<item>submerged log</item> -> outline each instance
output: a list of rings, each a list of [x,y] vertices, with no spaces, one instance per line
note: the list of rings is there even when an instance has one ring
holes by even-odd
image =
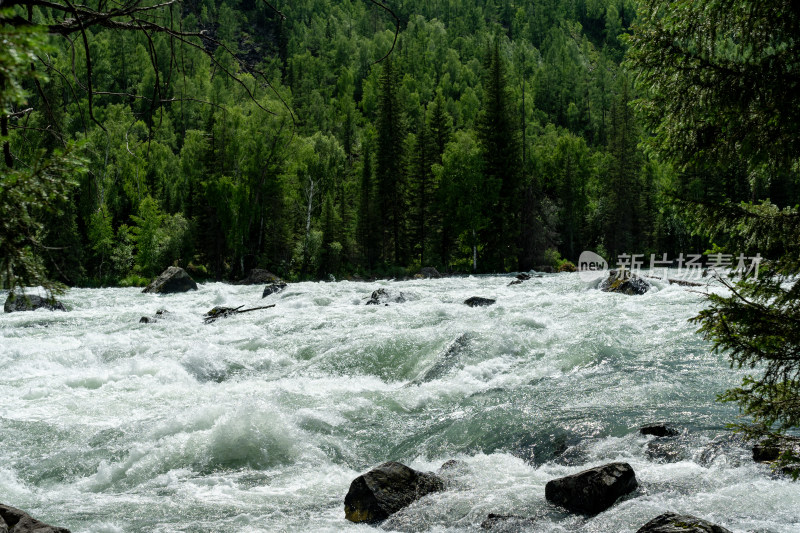
[[[234,308],[219,306],[213,308],[204,315],[204,322],[207,324],[211,323],[221,318],[226,318],[233,315],[275,307],[275,303],[270,305],[246,309],[241,309],[244,305]]]

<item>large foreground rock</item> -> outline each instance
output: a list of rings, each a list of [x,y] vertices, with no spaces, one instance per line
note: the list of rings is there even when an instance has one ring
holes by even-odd
[[[51,526],[33,518],[25,512],[10,506],[0,504],[0,532],[5,533],[71,533],[68,529],[61,527]]]
[[[193,279],[182,268],[170,266],[141,292],[146,293],[154,293],[165,294],[180,293],[198,289],[197,285]]]
[[[30,311],[42,308],[52,310],[66,311],[63,304],[54,299],[49,299],[34,295],[18,295],[10,293],[4,305],[4,312],[9,313],[23,311]]]
[[[234,283],[237,285],[257,285],[278,283],[282,281],[279,277],[267,270],[261,269],[252,269],[246,278],[245,278]]]
[[[353,522],[365,522],[372,523],[381,521],[429,493],[444,490],[443,480],[434,474],[417,471],[397,462],[387,462],[353,480],[344,501],[345,518]]]
[[[598,514],[612,506],[620,497],[629,493],[636,489],[638,485],[633,468],[628,463],[613,463],[597,467],[569,476],[549,481],[545,488],[545,495],[547,500],[572,512],[590,515]]]
[[[648,291],[651,287],[650,283],[629,271],[618,272],[617,270],[610,270],[608,278],[602,281],[599,287],[603,292],[612,292],[630,295],[641,295]]]
[[[732,533],[727,529],[690,515],[681,515],[669,512],[658,516],[640,528],[636,533]]]

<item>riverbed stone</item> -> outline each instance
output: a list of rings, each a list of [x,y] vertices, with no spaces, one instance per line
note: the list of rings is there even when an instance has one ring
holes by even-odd
[[[425,278],[431,278],[438,279],[442,277],[442,276],[435,267],[424,267],[420,270],[420,274]]]
[[[20,509],[0,504],[0,532],[5,533],[71,533],[67,528],[59,527],[50,525],[35,519]]]
[[[603,292],[610,292],[631,295],[640,295],[646,293],[651,287],[650,283],[629,271],[618,272],[617,270],[611,270],[608,277],[602,281],[599,287]]]
[[[272,294],[276,294],[284,290],[288,285],[284,282],[279,280],[278,282],[272,283],[265,287],[262,294],[262,299]]]
[[[403,303],[407,300],[402,292],[395,294],[382,288],[376,290],[372,293],[370,298],[366,303],[366,305],[380,305],[382,304],[387,305],[390,303]]]
[[[464,301],[463,303],[471,307],[476,307],[489,306],[495,303],[497,301],[494,299],[485,298],[481,297],[473,296]]]
[[[245,278],[235,282],[236,285],[255,285],[279,283],[283,281],[276,275],[265,269],[252,269]]]
[[[545,496],[547,500],[572,512],[587,515],[597,514],[609,508],[621,497],[631,492],[637,488],[638,484],[632,467],[626,463],[617,462],[596,467],[568,476],[552,480],[547,483],[545,489]]]
[[[142,292],[147,293],[169,294],[187,292],[190,290],[197,290],[198,288],[195,282],[186,271],[179,267],[170,266],[160,275],[147,286]]]
[[[662,423],[654,424],[641,427],[639,431],[641,435],[650,435],[658,437],[665,437],[676,436],[679,434],[678,430],[670,425]]]
[[[62,303],[54,299],[49,299],[34,295],[17,295],[11,292],[4,303],[4,312],[7,313],[25,311],[31,311],[42,308],[52,310],[67,311]]]
[[[481,524],[481,529],[486,530],[490,530],[496,533],[522,533],[527,531],[531,531],[535,523],[535,519],[516,515],[490,513],[487,517]]]
[[[372,523],[379,522],[426,495],[444,489],[443,479],[432,473],[420,472],[398,462],[389,461],[354,479],[344,500],[345,518],[350,521]]]
[[[691,515],[684,515],[668,512],[658,516],[640,528],[636,533],[732,533],[727,529]]]

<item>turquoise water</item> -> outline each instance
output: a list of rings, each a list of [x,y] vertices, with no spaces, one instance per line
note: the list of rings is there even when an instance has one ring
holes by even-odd
[[[724,429],[738,415],[735,406],[715,403],[715,395],[741,380],[723,355],[712,355],[687,320],[703,307],[703,296],[680,287],[662,285],[639,297],[601,293],[574,274],[556,274],[508,287],[509,277],[478,277],[400,282],[291,284],[284,292],[261,300],[262,286],[201,285],[198,292],[168,296],[141,294],[138,289],[73,289],[62,299],[72,311],[17,313],[0,315],[0,502],[25,509],[38,518],[80,532],[372,531],[344,520],[343,499],[353,478],[385,460],[398,460],[418,469],[434,470],[451,458],[466,463],[450,476],[448,491],[424,498],[383,524],[385,530],[450,532],[478,530],[489,512],[533,516],[532,532],[633,532],[658,513],[673,511],[698,515],[738,532],[799,532],[800,487],[751,462],[748,449]],[[547,480],[618,459],[632,464],[641,486],[632,497],[590,520],[573,516],[548,505],[543,496]],[[669,421],[684,431],[671,445],[669,461],[637,427],[658,421]],[[203,325],[202,313],[217,305],[252,307],[269,303],[277,306]],[[364,306],[369,293],[380,287],[407,297],[405,304]],[[470,308],[460,302],[473,295],[498,299],[492,307]],[[153,325],[137,322],[162,308],[170,312]]]

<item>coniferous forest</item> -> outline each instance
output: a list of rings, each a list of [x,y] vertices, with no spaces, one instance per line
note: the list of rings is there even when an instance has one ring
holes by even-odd
[[[88,24],[84,31],[52,31],[46,49],[37,53],[29,68],[43,75],[23,80],[24,100],[9,109],[7,159],[17,168],[35,165],[38,156],[77,141],[72,153],[81,160],[72,186],[41,219],[41,255],[47,275],[69,285],[139,284],[172,263],[203,279],[239,279],[256,266],[290,279],[326,279],[357,275],[403,275],[431,265],[444,272],[501,272],[558,266],[589,248],[611,259],[622,253],[671,253],[706,250],[709,240],[693,235],[672,200],[685,195],[697,200],[724,195],[735,201],[769,198],[778,205],[794,205],[799,195],[795,182],[750,180],[746,171],[699,176],[677,172],[647,152],[642,142],[649,134],[634,112],[641,90],[623,62],[638,4],[629,0],[570,0],[539,2],[496,0],[374,2],[318,0],[267,3],[249,0],[203,0],[158,7],[154,21],[189,36],[178,40],[168,32],[122,29],[111,24]],[[36,3],[10,12],[39,24],[65,25],[60,11]]]

